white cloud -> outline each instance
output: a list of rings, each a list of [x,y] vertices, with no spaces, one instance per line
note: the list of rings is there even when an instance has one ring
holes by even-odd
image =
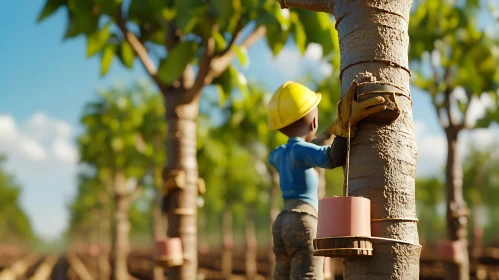
[[[323,52],[322,47],[320,44],[316,43],[313,43],[309,44],[305,52],[304,57],[307,59],[314,61],[318,61],[322,58]]]
[[[277,70],[283,74],[291,78],[295,78],[295,77],[299,76],[300,72],[300,66],[299,68],[301,58],[299,53],[289,48],[284,48],[278,55],[277,57],[273,59],[272,63]]]
[[[39,161],[47,159],[47,155],[44,148],[38,143],[29,138],[25,138],[23,139],[19,139],[19,143],[21,151],[22,151],[31,158]]]
[[[414,122],[414,128],[416,137],[418,152],[417,176],[440,176],[445,165],[445,160],[447,153],[447,146],[445,136],[443,133],[430,133],[426,128],[423,122],[416,120]]]
[[[37,113],[25,122],[21,124],[17,123],[11,115],[0,115],[0,154],[7,155],[6,169],[13,174],[22,187],[21,204],[28,214],[35,231],[43,237],[48,238],[54,238],[65,229],[67,222],[67,209],[66,204],[76,188],[76,165],[78,157],[78,152],[75,146],[72,127],[66,122],[52,118],[42,113]]]
[[[321,63],[320,67],[322,75],[325,77],[327,77],[331,75],[333,70],[333,66],[331,64],[327,63]]]
[[[272,66],[289,80],[298,79],[308,72],[310,73],[318,79],[331,75],[332,71],[332,65],[322,59],[323,51],[321,45],[314,43],[308,44],[308,46],[304,54],[302,56],[296,47],[285,47],[275,58],[269,55],[269,60],[267,63]]]
[[[40,140],[44,140],[56,137],[61,138],[68,139],[71,135],[71,128],[69,124],[63,121],[49,118],[46,114],[42,113],[37,113],[27,122],[27,132],[36,139]]]
[[[472,101],[468,110],[468,117],[469,123],[470,125],[474,125],[478,119],[482,118],[484,115],[487,108],[495,107],[493,106],[499,104],[494,104],[492,99],[488,94],[484,93],[479,98],[475,97],[473,97]]]
[[[37,161],[46,159],[47,155],[45,149],[38,143],[29,137],[20,133],[17,128],[16,124],[14,120],[11,116],[4,115],[0,117],[0,152],[6,152],[13,149],[15,150],[28,159]]]
[[[63,139],[55,139],[52,146],[53,151],[56,158],[62,162],[75,164],[77,162],[78,158],[78,153],[75,147],[71,145],[68,141],[64,141]]]

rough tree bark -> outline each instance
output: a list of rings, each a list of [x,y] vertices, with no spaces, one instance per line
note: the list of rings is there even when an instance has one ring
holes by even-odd
[[[410,73],[408,69],[408,25],[411,0],[369,0],[361,1],[331,0],[286,0],[289,6],[330,13],[335,16],[339,37],[341,56],[341,69],[342,95],[358,73],[369,72],[380,82],[389,83],[400,89],[405,94],[396,97],[401,114],[396,121],[389,125],[366,121],[358,123],[356,135],[352,140],[349,179],[349,195],[369,198],[371,202],[372,236],[401,240],[403,242],[373,241],[374,252],[372,257],[344,260],[344,279],[419,279],[419,260],[421,248],[418,239],[415,199],[415,176],[417,152],[412,119],[412,105],[409,86]]]
[[[122,172],[116,172],[114,179],[114,190],[115,194],[114,199],[115,204],[114,217],[114,221],[115,227],[114,234],[113,259],[113,264],[114,268],[113,273],[113,278],[117,280],[128,279],[127,259],[129,251],[129,233],[130,229],[129,214],[130,198],[126,189],[126,178]]]
[[[454,263],[445,263],[445,269],[446,279],[465,280],[469,279],[469,262],[467,234],[467,223],[468,209],[465,201],[463,197],[463,178],[462,165],[457,155],[458,136],[460,129],[451,124],[445,129],[447,140],[448,150],[446,171],[447,211],[447,232],[449,240],[458,241],[461,247],[458,257],[458,262]]]
[[[224,279],[230,279],[232,275],[232,259],[233,237],[232,227],[233,219],[233,215],[232,210],[230,205],[226,205],[223,212],[222,231],[222,275]]]

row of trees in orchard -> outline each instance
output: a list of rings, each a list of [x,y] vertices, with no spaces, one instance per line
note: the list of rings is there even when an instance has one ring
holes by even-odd
[[[255,216],[268,216],[266,230],[279,209],[278,175],[268,164],[266,158],[270,149],[283,142],[282,135],[267,132],[266,111],[269,90],[245,83],[244,67],[248,62],[247,48],[263,37],[275,57],[287,43],[294,43],[302,54],[311,43],[319,44],[333,69],[333,74],[314,86],[327,96],[321,104],[321,127],[333,121],[336,102],[357,73],[369,71],[378,81],[391,84],[400,89],[396,99],[400,112],[399,118],[392,124],[363,122],[352,142],[350,175],[350,195],[370,197],[372,204],[372,218],[380,221],[373,228],[373,235],[404,240],[408,243],[375,244],[376,255],[368,260],[348,260],[345,264],[345,277],[377,279],[396,274],[404,279],[417,279],[419,260],[418,232],[416,226],[415,171],[417,152],[414,135],[410,89],[411,69],[414,85],[429,95],[447,137],[448,151],[445,191],[447,202],[447,237],[462,244],[462,260],[447,267],[448,279],[468,279],[467,244],[467,207],[464,199],[462,166],[456,153],[459,132],[473,127],[488,127],[498,116],[497,70],[499,55],[495,48],[497,37],[477,27],[478,14],[487,9],[477,1],[415,1],[411,12],[412,1],[337,1],[289,0],[280,2],[292,7],[289,11],[282,11],[278,0],[164,1],[142,0],[120,1],[47,0],[39,18],[40,22],[61,8],[68,16],[65,40],[82,35],[87,39],[87,56],[101,56],[101,74],[105,75],[116,56],[125,67],[133,68],[136,60],[142,64],[159,94],[142,87],[110,90],[85,108],[82,120],[85,130],[79,141],[82,165],[78,195],[71,207],[71,231],[83,234],[96,221],[102,223],[98,236],[111,235],[114,255],[114,275],[126,278],[126,258],[130,228],[153,227],[154,236],[164,235],[158,199],[167,218],[167,237],[181,237],[185,259],[183,266],[169,268],[169,279],[196,279],[198,226],[217,218],[224,229],[226,258],[230,259],[232,221],[245,225],[247,252],[251,258],[254,251]],[[472,125],[468,119],[470,105],[483,95],[491,100],[482,119]],[[332,176],[320,169],[322,185],[341,186],[341,174]],[[437,203],[436,193],[429,190],[426,203]],[[208,88],[216,89],[219,97],[210,99]],[[204,210],[197,212],[204,187]],[[133,216],[139,212],[151,218],[133,220]],[[436,185],[437,181],[425,181],[422,186]],[[220,121],[215,123],[214,111]]]
[[[21,205],[20,197],[22,189],[11,173],[6,170],[5,165],[6,157],[0,155],[0,241],[1,239],[0,245],[4,245],[10,243],[21,245],[24,247],[29,247],[29,245],[36,245],[37,240],[28,217]]]

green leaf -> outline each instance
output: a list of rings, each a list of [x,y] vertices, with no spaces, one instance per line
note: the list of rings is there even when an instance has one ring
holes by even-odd
[[[135,59],[135,54],[131,46],[127,41],[123,41],[121,44],[120,52],[119,53],[119,57],[122,63],[127,67],[131,69],[133,67],[134,57]]]
[[[168,21],[172,21],[175,18],[176,14],[176,10],[169,8],[164,8],[162,11],[162,15],[164,19]]]
[[[165,59],[161,60],[158,72],[158,76],[161,80],[167,84],[171,84],[179,78],[183,72],[185,68],[191,62],[195,56],[196,52],[198,48],[198,44],[191,41],[186,42],[178,43],[172,50]]]
[[[116,12],[119,6],[122,2],[122,0],[94,0],[97,5],[102,13],[107,15],[114,16],[116,15]]]
[[[233,66],[230,66],[217,78],[213,81],[213,84],[215,84],[217,88],[219,95],[219,106],[223,106],[229,97],[233,89],[233,86],[236,81],[237,77],[237,76],[232,75],[235,73],[232,71]]]
[[[106,44],[110,36],[109,28],[109,24],[106,24],[102,29],[87,37],[87,57],[91,57],[93,56],[103,48]]]
[[[62,6],[66,4],[66,1],[64,0],[47,0],[44,7],[43,8],[37,19],[37,22],[40,22],[51,15],[56,11]]]
[[[68,10],[69,22],[65,34],[64,39],[67,39],[75,37],[81,34],[90,35],[96,32],[98,28],[99,19],[101,14],[95,12],[95,4],[91,1],[86,1],[68,0]]]
[[[299,20],[298,15],[294,12],[290,12],[290,19],[292,23],[291,30],[294,36],[294,40],[297,47],[302,55],[305,53],[306,49],[306,44],[307,36],[304,28],[302,24]]]
[[[177,15],[175,21],[177,28],[181,30],[184,34],[189,32],[193,28],[200,18],[202,9],[206,7],[203,0],[190,0],[188,1],[175,1],[174,6],[175,11],[176,9]]]
[[[218,32],[215,32],[213,35],[213,37],[218,48],[222,49],[226,47],[227,43],[223,36]]]
[[[328,14],[323,13],[319,13],[303,10],[297,10],[298,17],[304,28],[307,38],[307,45],[313,42],[317,43],[321,45],[323,49],[323,56],[330,54],[334,50],[335,44],[333,37],[333,33],[334,27]]]
[[[102,53],[101,62],[101,76],[104,76],[108,71],[111,65],[116,52],[116,45],[106,45]]]
[[[242,48],[238,45],[233,45],[234,51],[235,51],[239,61],[244,68],[246,68],[249,64],[249,57],[246,48]]]

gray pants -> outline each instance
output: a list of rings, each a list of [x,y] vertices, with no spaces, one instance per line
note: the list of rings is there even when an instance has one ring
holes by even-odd
[[[284,209],[277,218],[272,227],[272,231],[274,246],[273,250],[276,258],[276,266],[274,272],[274,279],[279,280],[289,279],[296,280],[306,279],[323,280],[323,271],[324,257],[313,257],[313,240],[316,236],[317,222],[317,214],[314,208],[303,202],[294,200],[292,201],[285,201],[285,205]]]

